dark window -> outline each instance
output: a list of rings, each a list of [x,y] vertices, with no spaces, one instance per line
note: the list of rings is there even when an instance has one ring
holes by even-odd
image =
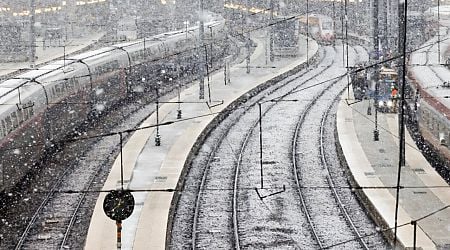
[[[11,116],[12,125],[13,129],[17,128],[19,124],[16,112],[12,112],[10,116]]]

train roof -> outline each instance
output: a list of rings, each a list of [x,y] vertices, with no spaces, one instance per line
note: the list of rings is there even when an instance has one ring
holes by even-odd
[[[88,51],[81,54],[70,56],[69,59],[74,60],[82,60],[98,56],[111,51],[115,50],[116,48],[112,46],[108,46],[110,47],[105,47],[91,51]]]
[[[396,75],[398,74],[396,70],[390,68],[382,67],[381,66],[380,73],[380,74],[391,75]]]

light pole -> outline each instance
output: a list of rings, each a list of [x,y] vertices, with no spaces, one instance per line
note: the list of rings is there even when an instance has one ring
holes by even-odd
[[[155,142],[155,146],[160,146],[161,144],[161,137],[159,131],[159,93],[160,81],[158,81],[155,88],[156,92],[156,129]],[[165,70],[161,70],[161,74],[163,78],[164,79],[166,71]]]
[[[335,22],[336,17],[335,8],[335,1],[333,0],[332,3],[333,20],[333,29],[335,29],[336,25],[336,20]],[[333,45],[335,45],[335,40],[337,39],[333,39]]]
[[[350,96],[350,77],[348,71],[349,73],[349,55],[348,36],[348,23],[347,0],[345,0],[344,5],[345,3],[344,9],[345,7],[345,35],[346,53],[346,65],[345,63],[347,74],[346,73],[347,78],[347,89],[348,99]]]
[[[35,40],[36,42],[35,33],[35,23],[36,5],[35,0],[31,0],[31,4],[30,23],[30,47],[29,56],[30,64],[30,68],[34,68],[35,66],[35,59],[36,51]]]
[[[438,52],[438,64],[442,63],[441,62],[440,57],[441,52],[440,51],[440,39],[441,41],[440,36],[440,0],[438,0],[437,3],[437,10],[438,14],[437,12],[438,24],[438,32],[437,36],[438,42],[437,40]]]
[[[306,3],[306,65],[308,69],[309,67],[309,0],[307,0]]]
[[[199,99],[204,99],[204,89],[205,85],[204,81],[205,75],[205,63],[202,49],[204,46],[204,19],[203,15],[204,11],[203,12],[204,8],[203,0],[200,0],[199,4],[200,9],[199,20],[199,35],[200,45],[198,50],[199,62],[200,71],[199,80]]]
[[[400,93],[401,99],[400,103],[399,126],[399,159],[397,176],[396,193],[395,211],[394,226],[394,250],[396,247],[396,243],[398,219],[399,202],[400,190],[401,174],[401,170],[405,165],[405,106],[406,64],[406,43],[407,35],[406,37],[407,19],[407,0],[399,1],[398,9],[399,21],[399,54],[403,56],[398,59],[400,72],[399,77],[402,77],[401,84],[401,89]]]
[[[188,29],[189,21],[185,20],[187,21],[184,21],[183,23],[185,26],[186,40],[188,39]]]
[[[273,44],[273,29],[274,31],[273,20],[274,20],[273,18],[274,12],[273,14],[274,6],[273,0],[270,0],[270,22],[269,22],[271,26],[270,25],[269,33],[270,31],[269,38],[269,58],[272,63],[274,61]]]
[[[374,63],[378,63],[379,57],[379,47],[378,26],[378,0],[373,0],[373,25],[374,57]],[[378,64],[375,65],[374,70],[373,78],[375,86],[375,95],[374,99],[375,111],[375,127],[373,132],[374,140],[375,141],[379,141],[378,120],[378,105],[379,105],[378,101],[379,75],[379,68]]]
[[[177,85],[178,92],[177,90],[178,94],[178,104],[177,115],[177,119],[181,119],[182,117],[181,103],[180,96],[180,90],[181,92],[180,88],[181,88],[179,81]],[[170,83],[172,80],[172,78],[169,78]]]
[[[161,137],[159,131],[159,86],[157,86],[156,89],[156,93],[157,97],[156,102],[156,129],[155,142],[155,146],[160,146],[161,144]]]

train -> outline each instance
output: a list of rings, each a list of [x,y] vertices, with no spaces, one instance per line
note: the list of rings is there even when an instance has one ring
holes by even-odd
[[[299,37],[300,33],[306,34],[307,33],[319,43],[329,45],[334,41],[335,37],[334,27],[332,19],[328,16],[317,14],[311,14],[307,16],[309,17],[303,16],[298,17],[294,16],[280,16],[278,15],[273,18],[273,23],[271,31],[273,39],[272,38],[273,46],[273,54],[276,56],[280,56],[284,57],[289,56],[298,56],[300,44],[299,41]]]
[[[422,86],[415,72],[410,72],[409,77],[412,89],[412,93],[407,100],[408,122],[409,128],[413,131],[412,135],[416,141],[418,148],[422,151],[429,162],[444,179],[448,182],[450,181],[450,150],[449,146],[450,134],[450,105],[444,98],[450,95],[450,86],[444,82],[440,85],[436,85],[440,94],[437,96],[428,89]]]
[[[409,78],[413,93],[409,99],[409,103],[408,107],[411,111],[413,119],[417,124],[418,129],[425,140],[433,146],[436,150],[441,152],[450,161],[449,139],[450,123],[450,104],[444,99],[450,95],[450,86],[447,82],[443,82],[435,87],[440,92],[439,96],[435,96],[436,92],[428,88],[424,88],[421,84],[419,79],[417,79],[417,72],[409,72]]]
[[[399,97],[398,90],[398,75],[396,70],[392,68],[382,66],[379,71],[379,79],[377,89],[374,94],[375,94],[375,104],[377,109],[382,112],[389,113],[396,113],[398,109],[398,101]]]
[[[336,39],[334,24],[332,18],[328,16],[320,14],[309,14],[308,16],[304,15],[299,17],[300,27],[300,32],[304,34],[308,32],[310,36],[318,42],[324,44],[330,44]]]
[[[199,70],[194,62],[198,62],[199,24],[185,29],[174,31],[130,42],[122,43],[68,57],[63,60],[58,60],[0,83],[0,192],[7,192],[16,186],[30,170],[38,167],[38,162],[60,142],[77,134],[79,127],[93,117],[97,117],[128,98],[137,98],[158,89],[155,85],[174,84],[177,77],[182,78],[186,76],[186,72],[193,74]],[[216,15],[210,15],[204,26],[204,36],[222,41],[224,35],[225,19]],[[219,56],[210,51],[209,60],[218,60]],[[214,46],[206,46],[220,51],[222,42]],[[174,81],[165,81],[168,74]],[[211,38],[208,42],[213,42]]]
[[[441,56],[443,62],[448,55],[448,43],[439,44],[436,36],[426,42],[420,49],[412,53],[409,59],[408,82],[408,86],[411,88],[409,98],[406,99],[408,103],[407,107],[410,127],[414,132],[412,134],[419,143],[416,143],[429,161],[441,175],[448,181],[450,180],[449,171],[450,167],[450,151],[449,146],[450,132],[450,104],[447,100],[450,95],[450,86],[448,80],[450,77],[450,70],[443,65],[438,65],[437,48],[438,44],[443,48]]]
[[[351,75],[354,96],[356,100],[362,100],[368,98],[374,99],[374,105],[377,110],[381,112],[388,113],[396,113],[398,110],[398,102],[399,98],[398,87],[398,74],[396,70],[392,68],[386,66],[382,66],[378,72],[378,82],[376,86],[374,82],[369,82],[367,74],[366,76],[366,71],[362,70],[352,74]],[[365,66],[361,64],[355,68],[364,68]]]

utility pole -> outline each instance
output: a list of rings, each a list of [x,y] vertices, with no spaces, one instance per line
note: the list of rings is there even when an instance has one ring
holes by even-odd
[[[199,99],[204,99],[204,90],[205,86],[204,82],[205,74],[205,63],[203,54],[204,40],[204,16],[203,18],[204,12],[204,7],[203,0],[200,0],[199,24],[199,37],[200,43],[198,51],[199,68],[200,66],[199,73]]]
[[[269,53],[270,61],[272,62],[274,61],[273,44],[273,13],[274,5],[273,0],[270,0],[270,23],[269,33],[270,31],[269,38]]]
[[[375,96],[374,100],[375,110],[375,128],[373,132],[374,136],[374,141],[379,141],[378,120],[378,98],[379,92],[378,94],[379,86],[379,68],[378,64],[379,56],[379,50],[378,17],[378,0],[373,0],[373,31],[374,61],[375,64],[373,76],[373,80],[375,83]]]
[[[335,1],[332,1],[332,7],[333,19],[332,17],[333,23],[333,29],[335,29],[336,25],[336,20],[335,22],[336,17],[335,8]],[[337,39],[333,39],[333,45],[335,45],[335,40]]]
[[[349,66],[349,54],[348,35],[348,16],[347,7],[348,9],[347,2],[349,0],[345,0],[345,7],[344,5],[345,11],[345,17],[344,15],[345,21],[345,39],[346,49],[345,47],[346,55],[346,63],[345,65],[347,73],[347,86],[348,98],[351,98],[349,97],[350,93],[350,85]]]
[[[29,54],[30,68],[34,68],[35,66],[35,62],[36,48],[35,44],[36,40],[35,35],[35,21],[36,7],[35,0],[31,0],[31,5],[30,24],[30,49]]]
[[[309,1],[307,0],[306,3],[306,65],[308,69],[309,67]]]
[[[248,30],[246,33],[247,33],[246,44],[247,53],[246,62],[246,73],[249,74],[250,72],[250,63],[251,45],[250,32],[248,28],[249,26],[249,15],[250,15],[249,11],[249,7],[250,5],[249,0],[247,0],[246,3],[247,8],[245,19],[245,26],[246,26]]]
[[[441,59],[440,44],[440,0],[438,0],[437,3],[437,10],[438,14],[437,12],[438,24],[438,32],[437,36],[438,40],[437,42],[438,48],[438,64],[442,63],[441,62],[440,57]]]
[[[344,22],[345,16],[342,16],[346,14],[346,13],[344,9],[344,5],[341,0],[341,23],[342,45],[343,52],[342,55],[343,63],[343,67],[345,67],[345,45],[343,39],[344,41],[344,29],[345,25]],[[346,5],[346,0],[345,3]]]
[[[383,52],[385,58],[384,58],[385,60],[388,53],[389,48],[388,37],[388,17],[389,3],[387,3],[391,0],[383,0],[383,8],[384,26],[384,30]]]
[[[403,100],[405,96],[405,77],[406,73],[404,65],[406,61],[405,55],[406,51],[406,21],[407,23],[406,16],[406,0],[399,0],[398,13],[398,26],[399,30],[398,37],[398,54],[401,56],[397,59],[398,71],[397,69],[398,74],[398,78],[399,92],[400,96]],[[402,125],[403,117],[403,112],[399,112],[399,122],[400,156],[400,165],[405,166],[405,152],[404,129]],[[402,100],[400,103],[400,109],[403,109],[404,104]]]
[[[401,170],[405,165],[405,128],[404,124],[405,116],[404,112],[405,104],[406,66],[406,46],[407,8],[407,0],[399,0],[398,10],[399,26],[399,44],[398,48],[399,55],[403,55],[398,59],[399,71],[399,77],[401,77],[401,84],[400,93],[401,99],[400,103],[399,126],[399,161],[397,177],[396,194],[395,212],[394,227],[394,249],[396,249],[397,236],[398,216],[399,202],[400,190],[401,174]]]

